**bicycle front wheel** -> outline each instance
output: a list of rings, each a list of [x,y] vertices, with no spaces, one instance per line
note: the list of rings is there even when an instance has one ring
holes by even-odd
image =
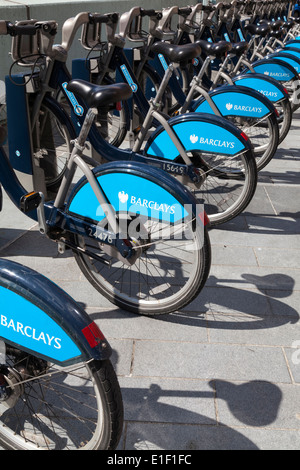
[[[12,450],[83,450],[116,449],[122,431],[123,421],[123,407],[121,394],[116,376],[113,367],[109,361],[76,364],[67,368],[62,368],[7,345],[6,358],[6,365],[1,365],[1,375],[11,387],[12,392],[6,402],[0,402],[0,442],[3,447]]]

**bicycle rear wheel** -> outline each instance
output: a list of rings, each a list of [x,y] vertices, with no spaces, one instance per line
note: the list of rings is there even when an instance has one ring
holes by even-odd
[[[123,411],[122,398],[117,379],[111,363],[107,361],[100,362],[94,361],[88,363],[76,364],[67,368],[62,368],[19,350],[6,345],[6,364],[1,366],[1,378],[11,385],[12,392],[8,400],[0,403],[0,442],[6,449],[17,450],[83,450],[116,449],[122,431],[123,421]]]

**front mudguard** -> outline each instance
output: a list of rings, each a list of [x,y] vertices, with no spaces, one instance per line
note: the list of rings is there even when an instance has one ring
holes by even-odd
[[[193,151],[215,153],[226,155],[234,155],[247,150],[252,151],[252,147],[250,142],[247,137],[236,127],[228,121],[218,116],[208,114],[196,113],[189,113],[169,119],[168,123],[175,133],[181,144],[188,153]],[[145,147],[145,153],[152,157],[164,158],[168,160],[175,161],[181,156],[175,144],[164,128],[161,125],[151,136]]]

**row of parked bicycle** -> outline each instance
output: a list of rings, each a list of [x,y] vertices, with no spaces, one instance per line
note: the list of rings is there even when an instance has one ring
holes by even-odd
[[[54,44],[58,26],[56,21],[27,20],[15,22],[0,20],[0,35],[12,35],[11,51],[13,64],[6,78],[6,125],[1,127],[0,182],[15,206],[39,223],[40,231],[57,244],[59,252],[72,250],[80,268],[92,285],[113,303],[124,309],[146,315],[169,313],[184,307],[196,297],[204,286],[210,270],[211,254],[208,228],[232,219],[245,209],[255,193],[258,172],[269,163],[290,129],[293,113],[298,107],[300,51],[299,20],[291,16],[293,2],[235,0],[227,4],[172,7],[157,11],[135,7],[120,16],[117,12],[103,14],[83,12],[63,23],[61,44]],[[0,334],[6,347],[6,360],[0,359],[0,441],[8,448],[28,449],[43,448],[116,448],[122,431],[123,413],[120,389],[109,360],[110,348],[102,333],[79,306],[56,286],[27,268],[2,260],[0,264],[1,324]],[[80,27],[82,45],[87,51],[87,57],[73,60],[71,72],[67,67],[68,53]],[[23,67],[22,73],[15,73],[15,64]],[[4,148],[7,142],[9,159]]]

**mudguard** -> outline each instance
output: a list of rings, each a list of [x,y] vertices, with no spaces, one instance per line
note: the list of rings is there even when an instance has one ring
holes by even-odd
[[[237,87],[234,85],[224,85],[209,93],[210,97],[222,116],[239,116],[260,119],[274,112],[274,108],[271,102],[257,91],[241,86]],[[211,113],[215,114],[211,106],[205,98],[200,98],[192,107],[194,112]]]
[[[197,210],[197,200],[174,178],[162,170],[144,164],[123,162],[112,162],[96,167],[93,171],[109,203],[117,213],[128,213],[132,215],[142,215],[155,220],[177,223],[190,214],[198,217]],[[100,206],[91,186],[84,176],[75,186],[67,202],[66,211],[73,217],[90,220],[97,223],[102,221],[105,217],[104,208]]]
[[[273,58],[267,59],[266,58],[255,62],[251,65],[256,73],[260,73],[275,79],[280,82],[284,82],[295,81],[299,78],[296,70],[288,63],[278,59]],[[252,73],[251,71],[247,71],[247,73]]]
[[[288,99],[288,93],[280,83],[268,76],[261,74],[252,73],[250,76],[248,74],[240,75],[234,78],[233,81],[237,86],[243,86],[257,91],[263,95],[267,98],[273,103],[277,103],[284,99]]]
[[[48,361],[65,366],[93,358],[97,360],[107,359],[111,353],[111,348],[97,326],[72,298],[47,278],[29,268],[14,262],[0,259],[0,337],[6,342],[16,347]]]
[[[170,119],[168,123],[176,133],[176,134],[186,151],[199,151],[223,154],[226,155],[234,155],[252,148],[250,142],[246,136],[227,120],[213,115],[198,113],[188,113]],[[149,156],[154,156],[168,159],[173,161],[180,156],[175,145],[163,127],[159,127],[152,135],[146,144],[145,151]]]

